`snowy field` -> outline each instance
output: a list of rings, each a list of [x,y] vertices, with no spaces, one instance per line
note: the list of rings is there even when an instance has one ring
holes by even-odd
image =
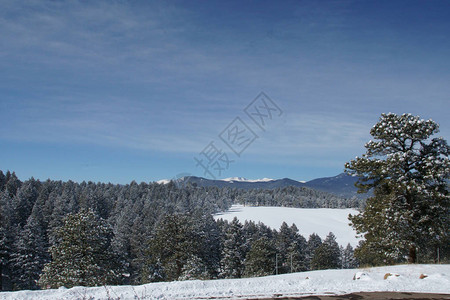
[[[154,283],[138,286],[112,286],[89,288],[79,287],[65,289],[34,291],[4,292],[0,294],[0,300],[15,300],[86,299],[94,300],[121,299],[257,299],[273,297],[295,297],[311,295],[340,295],[357,292],[370,292],[383,291],[406,292],[439,293],[450,294],[450,265],[402,265],[396,266],[360,269],[314,271],[256,278],[219,280],[201,281],[183,281],[163,283]],[[393,274],[384,279],[387,273]]]
[[[251,207],[239,205],[233,205],[230,210],[224,213],[215,215],[215,219],[222,219],[231,221],[235,216],[242,224],[247,220],[261,222],[270,227],[278,230],[284,221],[289,225],[295,224],[298,228],[300,233],[307,239],[311,233],[316,233],[323,239],[327,236],[330,231],[336,235],[336,239],[339,244],[345,247],[349,243],[354,247],[357,245],[359,240],[355,237],[356,233],[349,224],[348,215],[359,213],[354,209],[333,209],[319,208],[315,209],[297,208],[275,207]]]

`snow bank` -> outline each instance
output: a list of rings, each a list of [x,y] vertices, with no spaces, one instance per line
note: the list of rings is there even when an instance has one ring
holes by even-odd
[[[94,300],[109,299],[241,299],[253,299],[278,296],[291,297],[311,295],[339,295],[356,292],[373,292],[382,291],[405,292],[440,293],[450,293],[450,265],[401,265],[396,266],[361,269],[313,271],[256,278],[220,280],[200,281],[188,281],[161,283],[155,283],[138,286],[111,286],[90,288],[78,287],[67,289],[36,291],[4,292],[0,294],[0,300],[25,299],[43,300],[48,299],[90,299]],[[384,279],[387,273],[395,274]],[[422,274],[428,275],[424,279],[420,279]]]
[[[308,239],[309,235],[313,233],[317,234],[323,239],[327,236],[330,231],[335,234],[337,242],[344,247],[349,243],[354,247],[360,242],[356,237],[356,233],[349,224],[348,215],[359,213],[354,209],[335,209],[319,208],[315,209],[297,208],[275,207],[251,207],[239,205],[233,205],[229,211],[215,215],[214,219],[222,219],[231,221],[235,216],[242,224],[246,220],[260,222],[274,229],[279,229],[282,223],[285,222],[289,225],[295,224],[298,228],[301,235]]]

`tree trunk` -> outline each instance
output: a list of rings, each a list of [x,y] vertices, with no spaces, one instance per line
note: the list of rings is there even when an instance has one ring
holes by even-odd
[[[408,263],[409,263],[413,264],[417,262],[417,258],[416,247],[414,246],[410,246],[409,251],[408,259]]]

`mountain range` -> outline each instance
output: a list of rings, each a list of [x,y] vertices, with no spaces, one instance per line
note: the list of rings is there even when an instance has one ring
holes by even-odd
[[[216,186],[217,187],[228,187],[242,189],[273,189],[282,188],[290,186],[299,187],[305,187],[326,192],[331,193],[344,198],[358,197],[359,198],[366,198],[367,194],[358,194],[357,189],[354,185],[358,178],[342,173],[336,176],[319,178],[308,181],[299,181],[288,178],[278,179],[271,179],[267,178],[254,180],[250,180],[240,177],[235,177],[218,180],[192,176],[186,176],[172,180],[177,184],[183,184],[190,183],[202,187]],[[161,180],[157,183],[167,183],[171,180]]]

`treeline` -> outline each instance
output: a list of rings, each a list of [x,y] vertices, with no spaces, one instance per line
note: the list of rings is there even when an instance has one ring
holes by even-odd
[[[242,190],[238,190],[235,198],[235,202],[240,204],[258,206],[274,206],[285,207],[308,208],[363,208],[365,204],[365,200],[354,197],[352,198],[343,198],[327,192],[317,190],[306,187],[299,187],[290,186],[269,190],[258,189]]]
[[[267,192],[270,197],[264,197],[264,190],[247,191],[225,188],[188,186],[178,187],[173,183],[165,184],[147,183],[120,185],[87,182],[79,183],[47,180],[43,182],[33,179],[21,182],[14,173],[0,171],[0,287],[4,290],[77,285],[120,284],[138,284],[153,281],[186,279],[191,278],[228,278],[279,273],[321,268],[325,259],[318,259],[320,253],[330,253],[329,249],[322,245],[334,245],[334,258],[338,252],[331,236],[316,248],[308,246],[310,242],[299,235],[295,228],[285,226],[278,232],[271,230],[262,224],[214,221],[211,214],[228,209],[235,202],[259,205],[278,205],[291,206],[309,203],[314,207],[327,207],[323,197],[317,203],[291,200],[302,193],[297,189],[286,188]],[[74,282],[64,281],[60,276],[80,279]],[[288,243],[280,242],[288,232],[291,239]],[[330,267],[342,267],[340,262]],[[294,193],[290,199],[288,193]],[[265,268],[270,265],[271,270]]]

